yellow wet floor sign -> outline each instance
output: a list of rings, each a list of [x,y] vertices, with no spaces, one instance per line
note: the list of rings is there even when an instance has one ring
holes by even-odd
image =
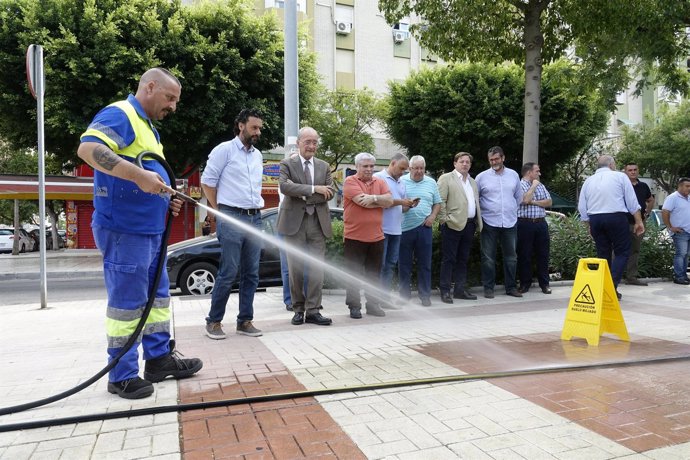
[[[587,340],[588,345],[598,346],[600,337],[604,333],[611,333],[617,335],[621,340],[630,341],[606,259],[586,258],[579,261],[574,284],[561,336],[561,340],[569,340],[573,337],[581,337]]]

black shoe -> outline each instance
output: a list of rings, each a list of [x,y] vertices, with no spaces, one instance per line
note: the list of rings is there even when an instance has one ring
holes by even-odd
[[[494,297],[494,293],[493,289],[489,289],[485,288],[484,291],[484,297],[489,299],[493,299]]]
[[[520,293],[517,289],[513,289],[511,290],[506,292],[506,295],[514,297],[522,297],[522,293]]]
[[[622,298],[622,294],[618,291],[616,291],[616,295],[618,300],[621,300]]]
[[[542,286],[541,289],[542,293],[547,294],[551,294],[552,292],[552,290],[547,286]]]
[[[147,397],[153,394],[154,390],[153,385],[149,381],[136,377],[118,382],[108,382],[107,389],[109,393],[116,394],[121,397],[127,399],[139,399]]]
[[[674,278],[673,283],[681,285],[690,285],[690,280],[686,279],[675,279]]]
[[[529,285],[521,285],[518,290],[519,293],[527,293],[529,290],[531,286]]]
[[[289,304],[286,304],[285,306],[287,311],[293,311],[293,306]]]
[[[362,318],[361,307],[350,307],[350,318],[355,319],[360,319]]]
[[[174,340],[170,340],[169,353],[158,358],[146,360],[144,378],[149,381],[154,383],[162,381],[170,375],[175,379],[180,379],[190,377],[199,371],[203,366],[203,362],[197,358],[180,358],[181,354],[174,349],[175,345]]]
[[[430,300],[430,298],[422,298],[421,301],[421,305],[427,307],[431,306],[432,304]]]
[[[384,317],[386,314],[385,312],[379,305],[375,304],[371,304],[367,303],[366,308],[366,314],[368,315],[380,317]]]
[[[460,293],[456,294],[454,294],[453,298],[457,299],[468,300],[477,300],[477,296],[473,294],[466,290],[464,290]]]
[[[449,292],[446,292],[441,294],[441,299],[443,303],[449,304],[453,304],[453,298],[450,294]]]
[[[300,325],[304,323],[305,321],[305,316],[304,312],[295,312],[291,322],[294,325]]]
[[[314,324],[318,325],[327,326],[332,324],[332,320],[329,318],[323,316],[318,312],[314,314],[307,314],[305,317],[305,322]]]

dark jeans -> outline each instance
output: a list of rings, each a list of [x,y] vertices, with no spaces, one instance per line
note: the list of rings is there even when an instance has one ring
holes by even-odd
[[[398,264],[401,235],[384,234],[384,244],[380,277],[380,281],[381,285],[384,290],[390,290],[391,285],[392,283],[393,273]]]
[[[254,235],[232,223],[217,219],[217,236],[221,246],[221,256],[219,269],[212,295],[211,306],[206,322],[219,322],[223,320],[233,283],[239,271],[240,276],[239,291],[239,313],[237,317],[237,324],[253,320],[253,302],[259,279],[259,264],[262,246],[260,238]],[[220,205],[219,210],[229,216],[262,231],[262,221],[260,213],[250,216],[229,210],[227,206]]]
[[[534,255],[536,264],[537,278],[540,287],[545,287],[549,286],[549,266],[550,240],[548,226],[545,220],[535,222],[528,220],[518,219],[517,228],[517,248],[520,286],[530,287],[532,280],[532,256]]]
[[[379,288],[378,281],[380,276],[380,272],[383,253],[384,240],[373,242],[365,242],[344,238],[344,255],[346,266],[350,274],[357,277],[361,282],[359,283],[348,280],[346,284],[346,304],[351,308],[361,308],[360,288],[364,287],[367,303],[379,304],[381,301],[381,292],[376,292]]]
[[[629,257],[631,246],[631,239],[628,218],[627,220],[628,213],[608,213],[589,215],[590,223],[590,231],[595,243],[596,248],[597,258],[606,259],[609,265],[613,281],[615,288],[619,285]]]
[[[465,289],[467,274],[467,265],[476,227],[475,219],[468,221],[463,230],[459,231],[451,229],[445,224],[441,225],[442,247],[442,258],[440,274],[440,287],[441,293],[449,293],[451,288],[451,283],[454,275],[455,284],[454,287],[454,294],[462,294]]]
[[[417,275],[417,282],[418,292],[420,299],[430,299],[431,289],[432,240],[432,228],[423,224],[416,228],[403,232],[401,237],[399,261],[399,288],[400,296],[406,299],[411,298],[411,282],[413,262],[416,255]]]
[[[498,243],[500,242],[503,255],[504,281],[506,292],[509,292],[517,288],[516,281],[517,262],[516,247],[517,231],[516,226],[508,228],[490,226],[484,222],[481,234],[481,267],[482,281],[484,289],[494,289],[495,285],[496,256]]]

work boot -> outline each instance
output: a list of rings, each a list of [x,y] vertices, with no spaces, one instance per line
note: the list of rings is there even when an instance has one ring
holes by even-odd
[[[147,397],[153,394],[154,390],[153,385],[148,381],[136,376],[136,377],[118,382],[108,382],[107,389],[109,393],[116,394],[121,397],[127,399],[139,399]]]
[[[169,348],[170,352],[166,355],[146,361],[144,376],[146,380],[156,383],[162,381],[170,375],[175,379],[180,379],[190,377],[199,371],[203,366],[203,362],[197,358],[184,359],[180,353],[174,350],[175,343],[174,340],[170,340]]]

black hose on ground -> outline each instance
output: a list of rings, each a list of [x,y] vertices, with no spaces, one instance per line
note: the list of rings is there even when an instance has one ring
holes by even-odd
[[[241,398],[162,406],[85,415],[47,420],[38,420],[4,425],[0,425],[0,433],[12,431],[57,426],[61,425],[158,414],[165,413],[209,409],[213,408],[291,399],[364,391],[369,391],[412,386],[482,380],[539,374],[634,366],[639,365],[660,364],[690,359],[690,355],[656,358],[640,360],[542,368],[474,374],[459,375],[364,385],[351,387],[342,387],[329,389],[309,390]]]

